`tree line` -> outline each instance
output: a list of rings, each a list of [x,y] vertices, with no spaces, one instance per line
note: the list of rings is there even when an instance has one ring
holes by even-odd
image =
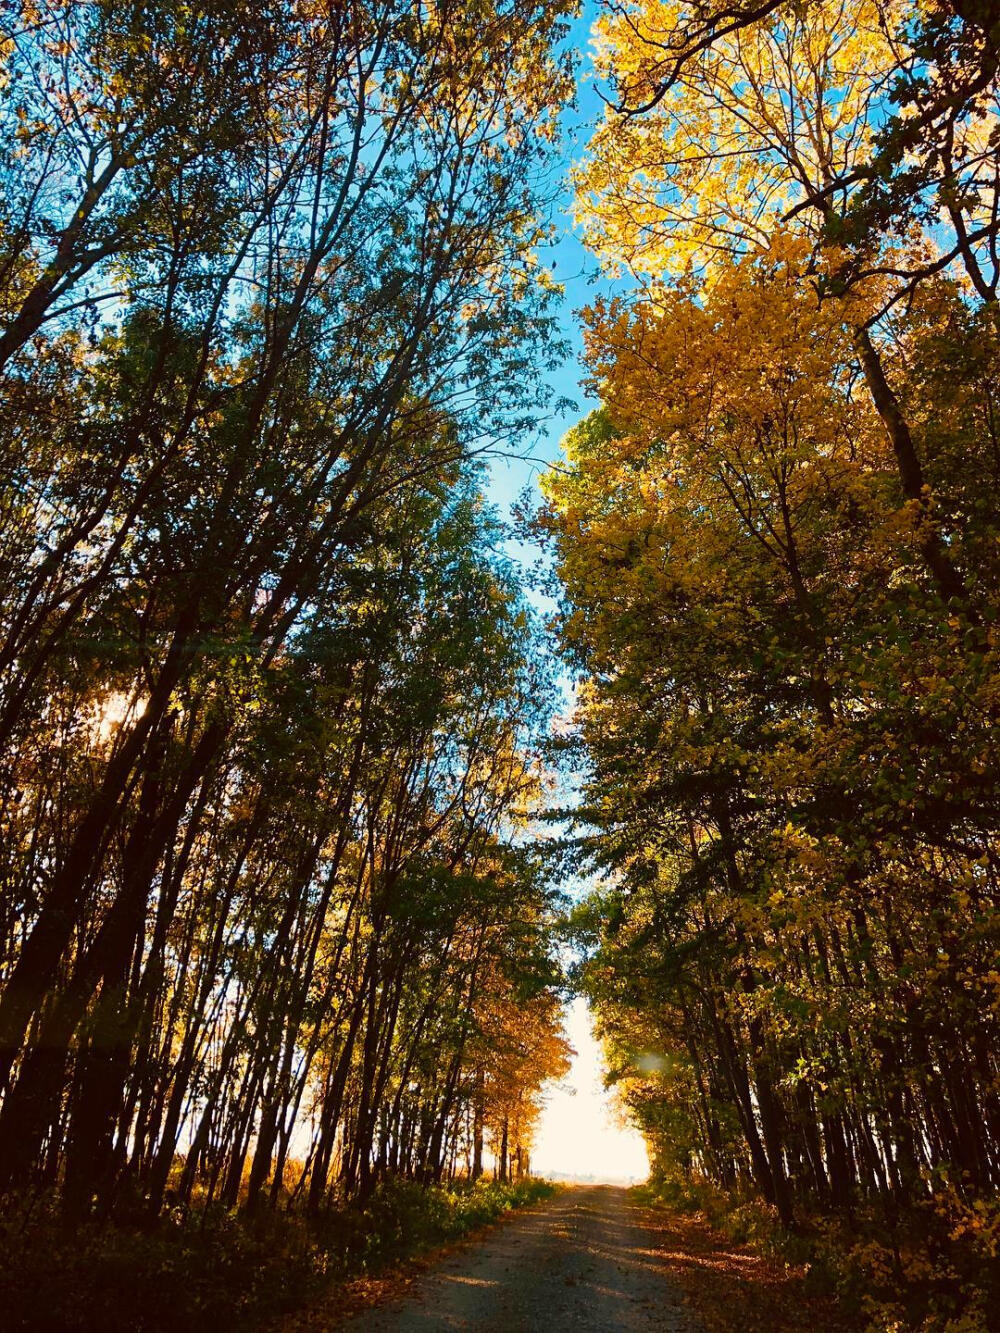
[[[562,578],[559,636],[580,681],[572,748],[585,772],[578,854],[602,879],[575,919],[588,953],[579,975],[598,1012],[613,1071],[664,1175],[701,1177],[768,1201],[787,1227],[819,1214],[855,1217],[874,1207],[888,1237],[906,1211],[936,1200],[955,1236],[981,1233],[1000,1178],[998,659],[998,276],[1000,30],[994,7],[956,0],[914,8],[878,0],[679,6],[614,0],[598,20],[598,60],[609,85],[608,109],[577,172],[578,208],[591,246],[618,279],[618,295],[585,311],[586,365],[602,406],[568,435],[539,520]]]
[[[180,5],[45,0],[8,7],[0,34],[0,449],[4,482],[0,513],[0,1194],[46,1192],[70,1217],[157,1216],[165,1202],[324,1207],[333,1198],[364,1198],[389,1173],[430,1181],[481,1170],[491,1140],[499,1175],[524,1166],[540,1083],[567,1061],[546,934],[553,898],[542,864],[520,830],[540,788],[538,745],[550,686],[533,650],[534,630],[482,493],[481,454],[523,433],[540,400],[546,358],[554,355],[548,287],[533,255],[567,69],[556,53],[566,6],[506,1],[473,5],[275,3]]]

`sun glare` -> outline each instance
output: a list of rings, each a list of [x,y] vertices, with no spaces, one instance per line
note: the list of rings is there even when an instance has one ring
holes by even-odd
[[[601,1051],[593,1035],[591,1019],[585,1000],[576,998],[567,1010],[566,1034],[577,1053],[568,1076],[549,1092],[532,1153],[532,1169],[536,1175],[608,1182],[632,1182],[646,1179],[649,1167],[645,1144],[636,1130],[623,1126],[611,1092],[604,1088]]]
[[[101,744],[107,742],[136,708],[144,706],[142,701],[137,701],[132,694],[120,691],[112,691],[104,696],[92,706],[89,721],[89,729],[92,739]]]

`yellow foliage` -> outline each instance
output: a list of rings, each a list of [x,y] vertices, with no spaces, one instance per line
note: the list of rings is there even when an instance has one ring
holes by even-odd
[[[674,86],[641,116],[623,117],[619,106],[609,106],[577,176],[577,216],[586,228],[588,242],[608,263],[656,277],[679,276],[690,270],[712,270],[727,256],[767,250],[775,233],[802,202],[814,196],[833,197],[833,186],[867,159],[890,82],[906,53],[895,33],[911,8],[899,0],[822,0],[818,3],[782,6],[777,13],[720,38],[685,64]],[[671,37],[696,8],[683,0],[638,0],[599,20],[596,31],[599,70],[614,79],[622,105],[635,108],[652,102],[670,69]],[[820,220],[811,208],[795,214],[795,226],[814,238]]]

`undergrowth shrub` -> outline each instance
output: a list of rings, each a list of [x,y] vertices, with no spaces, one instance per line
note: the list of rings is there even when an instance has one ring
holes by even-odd
[[[294,1213],[266,1211],[255,1217],[215,1207],[189,1211],[176,1209],[147,1229],[92,1223],[67,1230],[50,1204],[8,1205],[0,1218],[0,1328],[55,1333],[155,1333],[256,1328],[315,1299],[328,1283],[377,1270],[493,1221],[507,1211],[547,1197],[556,1188],[544,1181],[527,1180],[510,1184],[483,1181],[448,1189],[395,1180],[379,1188],[363,1209],[342,1206],[312,1221]]]
[[[807,1293],[835,1297],[857,1333],[1000,1333],[1000,1200],[978,1198],[968,1199],[947,1182],[941,1182],[926,1201],[891,1216],[876,1206],[853,1209],[851,1217],[801,1216],[795,1233],[782,1228],[775,1209],[757,1197],[724,1191],[710,1181],[691,1177],[656,1180],[636,1191],[642,1200],[680,1212],[700,1214],[733,1243],[747,1244],[762,1257],[803,1268]]]

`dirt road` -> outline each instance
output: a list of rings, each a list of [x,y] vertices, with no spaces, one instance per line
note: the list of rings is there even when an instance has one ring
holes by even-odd
[[[624,1189],[605,1186],[567,1188],[549,1201],[503,1222],[483,1240],[450,1257],[416,1283],[402,1301],[363,1312],[344,1326],[361,1333],[442,1333],[446,1330],[474,1330],[478,1333],[655,1333],[699,1333],[700,1326],[657,1258],[655,1224],[646,1210],[633,1204]]]

